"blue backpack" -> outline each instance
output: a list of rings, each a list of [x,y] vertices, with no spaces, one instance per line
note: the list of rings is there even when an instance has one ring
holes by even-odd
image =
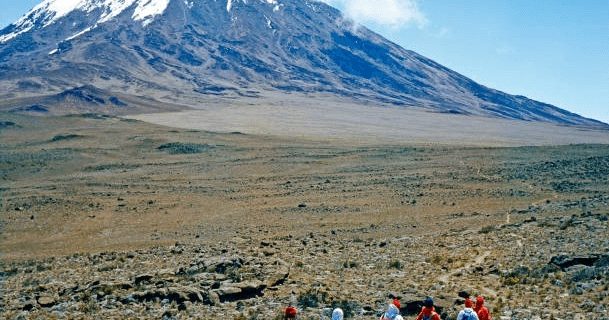
[[[463,318],[462,316],[461,320],[476,320],[477,318],[478,317],[474,316],[474,312],[465,311],[463,314]]]
[[[428,315],[423,315],[422,320],[433,320],[435,315],[437,315],[436,311],[432,312]]]

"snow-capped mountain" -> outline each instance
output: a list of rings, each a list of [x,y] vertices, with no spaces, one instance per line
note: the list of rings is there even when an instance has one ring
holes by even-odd
[[[434,111],[588,126],[604,126],[604,124],[525,97],[511,95],[485,87],[414,52],[405,49],[362,27],[356,27],[331,6],[314,0],[44,0],[16,22],[0,31],[0,89],[0,107],[16,105],[27,99],[29,104],[37,96],[58,94],[76,88],[97,88],[121,97],[136,96],[185,105],[194,105],[203,101],[227,99],[269,99],[283,95],[338,97],[362,102],[383,103],[423,108]]]
[[[44,28],[56,22],[67,15],[75,11],[80,11],[89,14],[95,11],[100,11],[101,13],[94,24],[84,29],[80,32],[66,39],[74,38],[91,30],[100,24],[111,20],[133,5],[134,9],[132,16],[134,21],[142,21],[144,26],[151,22],[154,17],[163,13],[169,4],[169,0],[45,0],[30,11],[30,12],[14,23],[14,29],[10,32],[0,36],[0,43],[3,43],[37,27]]]

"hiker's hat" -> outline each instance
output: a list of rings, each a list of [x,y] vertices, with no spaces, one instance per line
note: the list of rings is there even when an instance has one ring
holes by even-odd
[[[424,306],[430,308],[434,306],[434,302],[432,298],[433,297],[426,297],[426,299],[424,301]]]

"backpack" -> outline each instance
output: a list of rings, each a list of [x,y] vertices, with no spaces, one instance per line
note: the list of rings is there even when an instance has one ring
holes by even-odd
[[[462,316],[461,320],[474,320],[477,318],[474,316],[474,312],[467,312],[467,311],[463,313],[463,318]]]
[[[428,315],[423,315],[422,320],[433,320],[434,318],[437,314],[435,311],[433,312],[432,312]]]
[[[292,319],[296,318],[297,313],[297,309],[296,308],[292,306],[288,306],[285,310],[285,318],[288,319]]]

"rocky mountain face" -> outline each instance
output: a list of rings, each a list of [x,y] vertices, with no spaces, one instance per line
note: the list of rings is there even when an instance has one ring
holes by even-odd
[[[110,94],[96,98],[107,100],[114,95],[144,97],[159,101],[191,106],[210,99],[266,99],[289,94],[305,97],[312,95],[332,96],[356,101],[424,108],[431,111],[607,128],[607,125],[525,97],[511,95],[485,87],[414,52],[405,49],[363,27],[357,27],[345,20],[338,10],[321,2],[310,0],[218,0],[193,1],[173,0],[71,0],[67,1],[45,0],[17,21],[0,31],[0,95],[4,108],[28,108],[31,99],[24,103],[24,98],[61,94],[82,86],[93,86]]]

